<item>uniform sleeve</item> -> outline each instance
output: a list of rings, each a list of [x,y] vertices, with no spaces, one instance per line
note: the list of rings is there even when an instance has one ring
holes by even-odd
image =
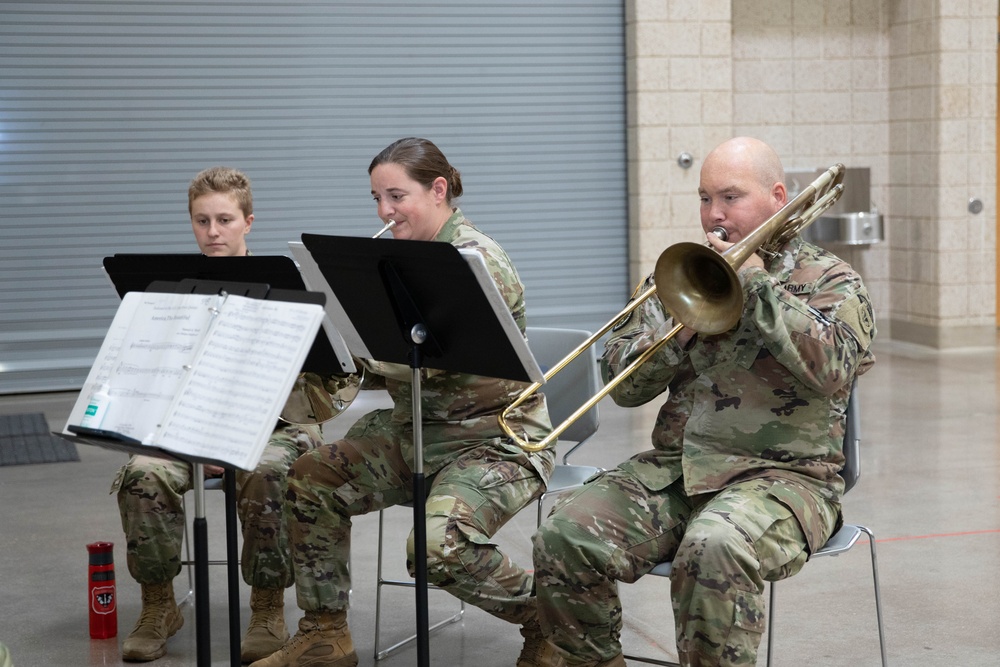
[[[601,359],[602,372],[606,383],[626,369],[631,363],[672,328],[674,322],[654,295],[615,325],[605,345],[604,353]],[[686,357],[686,352],[672,339],[611,391],[610,395],[616,404],[626,407],[634,407],[648,402],[664,392],[675,375],[679,365]],[[653,279],[651,275],[634,291],[633,300],[653,285]]]
[[[875,331],[871,302],[859,276],[844,263],[833,266],[817,278],[811,291],[806,294],[793,294],[762,269],[744,269],[739,273],[744,285],[746,304],[769,352],[800,381],[823,395],[829,396],[845,385],[856,374],[863,374],[875,362],[870,347]]]

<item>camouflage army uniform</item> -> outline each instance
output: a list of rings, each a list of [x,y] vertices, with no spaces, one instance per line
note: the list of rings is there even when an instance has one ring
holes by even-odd
[[[504,620],[521,624],[534,617],[532,577],[489,542],[494,533],[523,507],[541,494],[554,462],[551,450],[529,455],[505,439],[497,422],[498,415],[524,387],[524,383],[432,370],[422,378],[422,431],[425,472],[429,490],[426,508],[428,581]],[[368,367],[382,376],[395,407],[368,413],[352,426],[342,440],[320,448],[299,459],[290,469],[287,511],[295,569],[298,604],[305,611],[340,611],[347,608],[350,587],[349,562],[352,517],[412,500],[412,374],[411,368],[369,361]],[[471,225],[457,208],[434,240],[481,252],[522,332],[525,325],[523,290],[513,264],[497,243]],[[512,414],[512,427],[524,430],[533,440],[543,437],[550,429],[544,397],[539,394]],[[407,543],[408,565],[412,575],[413,533]]]
[[[184,519],[182,495],[193,487],[192,469],[189,465],[147,456],[133,456],[119,471],[112,486],[112,493],[116,493],[127,544],[127,562],[130,575],[141,584],[157,584],[169,582],[180,572]],[[241,558],[243,579],[250,585],[265,589],[282,589],[293,584],[293,573],[281,507],[285,492],[287,469],[300,455],[323,443],[319,426],[285,426],[274,431],[254,472],[237,471],[237,511],[242,525],[243,545]]]
[[[770,262],[769,269],[747,268],[739,271],[746,303],[737,327],[719,336],[695,336],[684,349],[672,339],[612,393],[620,406],[639,406],[668,391],[652,432],[653,449],[637,455],[562,500],[535,536],[535,565],[540,620],[546,637],[563,652],[569,665],[595,664],[620,654],[621,613],[615,581],[634,582],[661,561],[673,560],[671,593],[679,658],[683,665],[753,665],[765,622],[764,583],[796,574],[813,550],[822,546],[841,521],[844,417],[853,377],[867,371],[875,361],[869,349],[875,330],[869,297],[860,278],[845,262],[814,246],[795,238]],[[617,325],[607,344],[602,363],[606,376],[613,376],[674,325],[655,297]]]

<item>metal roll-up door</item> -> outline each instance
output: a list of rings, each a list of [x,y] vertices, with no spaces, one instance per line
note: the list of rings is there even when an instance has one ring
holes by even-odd
[[[627,292],[624,8],[620,0],[473,3],[453,0],[434,2],[137,2],[5,2],[0,5],[0,387],[0,394],[80,388],[119,302],[100,267],[102,258],[118,252],[196,252],[187,213],[186,189],[193,175],[207,166],[225,164],[241,168],[252,178],[256,219],[248,243],[255,254],[288,254],[287,243],[305,232],[368,236],[378,229],[366,168],[378,150],[401,136],[426,136],[437,143],[463,175],[462,211],[507,249],[525,282],[530,323],[537,326],[597,327],[618,311]]]

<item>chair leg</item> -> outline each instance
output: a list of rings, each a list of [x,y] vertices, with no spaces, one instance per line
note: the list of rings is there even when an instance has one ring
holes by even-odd
[[[654,658],[623,654],[623,658],[629,661],[655,665],[662,667],[680,667],[679,663],[660,660]]]
[[[383,660],[396,652],[400,649],[416,641],[417,637],[415,633],[385,649],[380,649],[381,596],[383,586],[391,586],[411,588],[415,588],[415,582],[384,579],[382,575],[384,512],[380,510],[379,515],[376,574],[376,602],[373,658],[375,662]],[[428,634],[442,627],[458,622],[463,618],[465,607],[464,601],[460,601],[459,610],[454,614],[428,627]],[[429,585],[429,589],[438,588]]]
[[[775,589],[775,582],[770,582],[769,602],[767,632],[767,667],[771,667],[772,663],[773,649],[774,627]]]
[[[858,529],[866,533],[869,539],[871,554],[874,592],[879,638],[881,663],[882,667],[888,667],[887,655],[884,632],[883,616],[879,580],[878,575],[875,539],[872,531],[865,526],[857,525]],[[775,582],[771,582],[770,600],[767,631],[768,635],[767,646],[767,666],[772,667],[774,627]]]
[[[194,596],[194,575],[195,561],[192,557],[191,550],[191,538],[186,507],[186,497],[182,495],[182,509],[184,516],[184,530],[182,539],[184,546],[184,559],[180,562],[187,570],[189,590],[176,604],[181,605],[188,603]],[[208,559],[207,565],[221,565],[228,566],[228,553],[226,559]],[[240,564],[242,560],[236,559],[237,564]]]
[[[548,494],[543,492],[539,497],[538,502],[536,524],[536,529],[540,527],[543,519],[543,504],[545,499]]]
[[[182,539],[184,543],[185,553],[185,561],[182,563],[187,571],[189,589],[182,599],[178,601],[178,605],[183,605],[193,598],[194,592],[194,587],[193,560],[191,556],[191,538],[188,527],[186,507],[186,501],[182,495],[182,505],[184,521],[184,531]]]
[[[879,637],[881,661],[882,667],[888,667],[887,654],[884,634],[883,617],[877,563],[875,539],[872,531],[864,526],[858,525],[857,527],[868,535],[870,547],[872,564],[874,593],[875,599]]]
[[[380,622],[381,614],[381,598],[383,577],[382,574],[382,547],[384,513],[380,509],[378,520],[377,552],[376,573],[376,590],[375,613],[374,644],[374,659],[379,661]]]

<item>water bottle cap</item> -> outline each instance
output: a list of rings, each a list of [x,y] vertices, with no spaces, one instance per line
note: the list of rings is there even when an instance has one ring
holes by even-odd
[[[89,553],[105,553],[113,551],[113,543],[106,541],[98,541],[87,545],[87,549]]]

